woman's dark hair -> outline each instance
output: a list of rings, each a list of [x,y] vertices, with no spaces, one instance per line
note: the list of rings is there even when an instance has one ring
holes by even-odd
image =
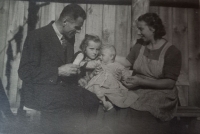
[[[73,19],[75,20],[79,17],[83,18],[85,21],[86,17],[86,13],[83,9],[83,8],[76,4],[70,4],[66,6],[65,6],[60,15],[60,18],[64,18],[64,17],[68,16]]]
[[[163,37],[165,35],[166,35],[165,27],[164,26],[161,19],[160,18],[156,13],[148,13],[141,15],[138,19],[138,21],[143,21],[150,27],[154,28],[155,30],[154,35],[154,39],[159,39]]]
[[[100,43],[101,45],[101,39],[96,35],[92,35],[86,34],[84,39],[83,40],[80,45],[80,49],[84,52],[85,52],[87,45],[88,47],[89,41],[92,41],[96,43]]]

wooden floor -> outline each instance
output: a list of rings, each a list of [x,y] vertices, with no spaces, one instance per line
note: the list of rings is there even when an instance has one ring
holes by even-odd
[[[30,114],[28,116],[21,118],[17,117],[15,121],[9,121],[5,119],[1,121],[0,122],[0,134],[42,134],[41,131],[41,129],[39,123],[39,115],[37,115],[33,117],[32,118]],[[199,120],[192,118],[174,118],[171,122],[171,126],[172,134],[200,134],[200,120]]]

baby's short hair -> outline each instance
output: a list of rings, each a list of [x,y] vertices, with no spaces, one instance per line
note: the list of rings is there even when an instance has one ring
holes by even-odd
[[[116,54],[116,48],[112,45],[103,45],[101,49],[101,51],[105,50],[106,49],[110,50],[112,57],[113,55],[113,60],[115,60]]]

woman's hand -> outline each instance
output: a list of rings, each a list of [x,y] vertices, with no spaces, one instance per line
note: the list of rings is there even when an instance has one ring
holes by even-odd
[[[130,76],[128,77],[123,81],[122,82],[126,88],[127,87],[129,89],[134,88],[138,86],[140,86],[140,82],[141,78],[136,76]]]

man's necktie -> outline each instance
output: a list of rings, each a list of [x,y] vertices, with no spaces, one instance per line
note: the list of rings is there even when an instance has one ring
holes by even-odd
[[[67,48],[67,41],[64,36],[63,38],[62,36],[61,40],[62,48],[63,46],[64,50]]]

